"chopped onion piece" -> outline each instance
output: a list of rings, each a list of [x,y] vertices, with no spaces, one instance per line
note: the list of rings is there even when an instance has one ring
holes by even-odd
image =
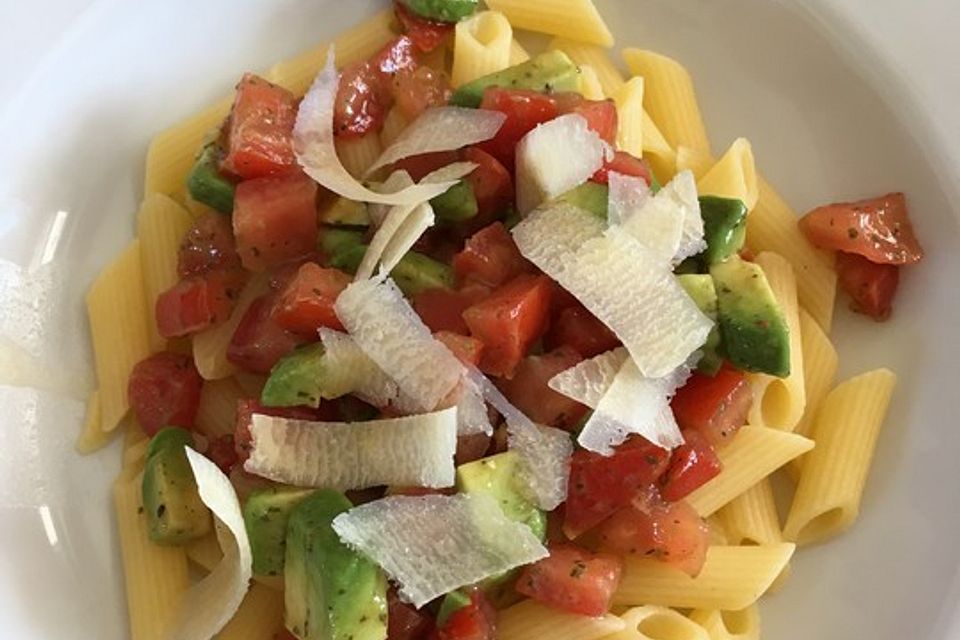
[[[608,206],[608,223],[612,225],[617,224],[621,225],[625,224],[636,214],[640,211],[651,197],[651,191],[645,180],[639,177],[622,174],[615,172],[610,172],[608,178],[609,193]]]
[[[331,45],[327,55],[325,65],[302,100],[298,112],[293,133],[294,150],[298,161],[306,173],[324,187],[346,198],[357,201],[395,205],[415,205],[429,200],[443,193],[456,183],[458,179],[434,184],[422,183],[389,193],[378,193],[367,188],[347,172],[336,153],[333,128],[334,106],[339,86],[339,75],[334,64],[334,49]]]
[[[455,150],[493,138],[506,120],[506,115],[502,112],[451,106],[442,106],[426,110],[403,131],[393,143],[381,155],[367,171],[368,176],[385,166],[406,158],[422,154]]]
[[[304,421],[254,414],[251,425],[252,445],[250,457],[243,466],[246,471],[282,483],[299,486],[336,488],[342,490],[367,488],[382,485],[416,486],[442,488],[452,486],[455,475],[454,459],[457,431],[456,407],[442,411],[399,418],[348,423]]]
[[[399,390],[395,382],[381,370],[379,366],[365,354],[349,335],[327,328],[320,328],[319,335],[324,347],[323,387],[324,397],[331,400],[350,393],[373,405],[382,408],[397,402]]]
[[[548,381],[548,386],[552,389],[585,405],[595,409],[603,396],[611,386],[615,377],[628,357],[628,351],[624,348],[620,347],[583,361],[572,367],[557,374]]]
[[[400,596],[419,608],[441,595],[546,557],[549,553],[525,524],[508,519],[494,499],[482,493],[462,493],[457,495],[393,496],[355,507],[333,519],[333,527],[343,542],[367,556],[382,567],[398,583]]]
[[[218,537],[223,553],[223,559],[206,577],[196,584],[185,594],[175,622],[167,637],[173,640],[208,640],[221,631],[236,613],[247,592],[252,574],[252,554],[237,494],[229,480],[215,464],[189,447],[184,448],[198,487],[200,498],[224,527],[217,527]]]

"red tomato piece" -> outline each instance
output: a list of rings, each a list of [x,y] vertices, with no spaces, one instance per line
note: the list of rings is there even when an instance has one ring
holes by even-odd
[[[616,335],[604,324],[580,304],[562,310],[553,322],[545,340],[546,345],[550,348],[565,346],[575,349],[583,358],[590,358],[615,348],[621,344]]]
[[[543,334],[548,322],[552,282],[544,276],[521,275],[493,292],[489,297],[464,311],[463,317],[472,335],[484,343],[484,351],[480,368],[487,374],[511,378],[516,367],[534,342]]]
[[[134,368],[128,382],[128,399],[133,413],[139,425],[147,435],[152,436],[163,427],[174,426],[192,430],[200,399],[200,393],[203,381],[190,356],[171,352],[160,352],[141,361]]]
[[[273,313],[273,318],[280,327],[309,339],[316,339],[319,327],[327,327],[342,331],[343,327],[334,310],[334,304],[338,296],[352,281],[352,276],[334,268],[324,268],[312,262],[307,262],[300,267],[294,276],[280,292]]]
[[[417,609],[411,605],[400,600],[394,588],[390,588],[387,593],[388,614],[387,619],[387,640],[422,640],[433,628],[433,619],[428,612]]]
[[[420,17],[409,10],[402,2],[398,0],[393,8],[404,32],[413,42],[420,51],[425,52],[432,51],[442,44],[453,32],[455,24],[430,20]]]
[[[661,495],[666,501],[673,502],[681,500],[719,474],[722,469],[722,465],[713,448],[704,436],[695,430],[685,430],[683,434],[685,442],[673,451],[670,466],[661,479]]]
[[[431,288],[418,293],[413,299],[413,307],[422,320],[432,332],[446,331],[466,336],[470,333],[462,315],[465,310],[483,298],[483,294],[478,295],[478,290],[458,291],[442,288]]]
[[[182,280],[168,290],[160,294],[156,300],[154,309],[156,325],[160,335],[167,338],[189,335],[208,328],[228,319],[232,311],[237,297],[246,279],[246,275],[241,269],[233,269],[228,271],[220,270]]]
[[[244,75],[238,86],[229,122],[228,143],[227,152],[222,164],[224,170],[245,179],[258,178],[283,173],[295,168],[296,164],[292,141],[292,134],[297,111],[297,100],[292,93],[253,74]]]
[[[301,172],[286,175],[244,181],[237,186],[233,216],[233,227],[238,251],[244,267],[251,271],[258,272],[316,251],[318,228],[316,203],[317,185],[313,180]]]
[[[701,571],[709,542],[709,531],[705,522],[687,502],[664,503],[655,497],[650,501],[641,500],[619,511],[601,524],[598,531],[601,549],[621,555],[634,555],[652,558],[668,563],[694,577]]]
[[[477,147],[470,147],[464,151],[464,160],[478,164],[474,171],[467,175],[465,179],[471,186],[477,201],[478,209],[477,219],[486,221],[494,219],[506,209],[513,200],[515,191],[511,174],[498,160],[488,153]]]
[[[473,366],[478,366],[481,359],[484,346],[482,342],[475,338],[448,331],[439,331],[434,334],[435,338],[441,342],[463,363]]]
[[[437,628],[433,638],[437,640],[496,640],[496,612],[481,590],[473,589],[470,595],[471,603],[452,613],[442,627]]]
[[[551,97],[537,91],[506,89],[494,86],[485,90],[480,108],[505,113],[507,118],[494,138],[477,146],[491,154],[512,172],[515,162],[515,149],[520,139],[539,124],[552,120],[558,115],[557,105]]]
[[[573,614],[589,616],[601,616],[609,611],[613,595],[619,584],[624,562],[618,557],[610,554],[593,553],[570,543],[550,546],[550,556],[524,568],[516,583],[517,591],[543,604]]]
[[[337,137],[350,138],[358,138],[369,132],[380,130],[389,105],[389,99],[381,84],[379,76],[367,60],[346,67],[341,73],[334,111],[334,132]]]
[[[463,249],[453,257],[452,265],[459,282],[473,282],[492,287],[496,287],[533,269],[531,264],[522,256],[513,239],[502,223],[496,222],[477,232],[467,240]]]
[[[236,450],[233,434],[225,434],[210,441],[205,455],[212,461],[226,474],[236,465],[239,460]]]
[[[645,161],[637,158],[624,151],[616,151],[612,160],[605,162],[604,166],[591,177],[591,181],[603,184],[607,184],[609,179],[609,173],[614,172],[629,176],[639,177],[644,179],[649,186],[652,182],[652,175]]]
[[[865,314],[878,321],[886,320],[892,311],[892,303],[899,284],[899,265],[883,264],[876,264],[857,254],[838,252],[836,256],[836,268],[840,285],[853,299],[851,307],[854,311]]]
[[[240,267],[240,259],[237,253],[230,216],[217,213],[209,213],[198,220],[184,238],[180,246],[178,256],[178,274],[180,278],[202,275],[214,270]]]
[[[715,446],[730,440],[739,428],[744,425],[753,402],[752,388],[744,373],[725,363],[713,378],[695,371],[683,387],[679,389],[670,403],[680,429],[697,431]]]
[[[257,399],[244,399],[237,402],[236,421],[234,436],[235,448],[239,461],[244,461],[249,457],[252,444],[252,438],[250,430],[253,415],[257,414],[301,420],[318,420],[318,412],[307,408],[299,407],[264,407]]]
[[[388,42],[380,51],[371,58],[371,64],[382,81],[389,82],[395,74],[405,71],[412,71],[416,69],[419,63],[417,57],[416,48],[411,38],[405,35],[401,35]]]
[[[532,420],[538,423],[565,429],[574,428],[582,419],[589,408],[549,388],[548,381],[557,374],[579,363],[583,359],[577,352],[569,348],[561,348],[542,355],[528,356],[519,363],[511,379],[498,381],[498,385],[506,397]]]
[[[271,317],[277,294],[270,293],[254,300],[244,315],[233,335],[227,349],[227,360],[247,371],[267,375],[278,360],[306,341],[283,328]]]
[[[412,70],[406,70],[396,73],[393,77],[391,83],[391,91],[396,105],[407,120],[413,122],[422,112],[431,107],[446,105],[453,93],[448,79],[445,74],[424,65]]]
[[[657,482],[669,465],[670,453],[638,436],[634,436],[615,448],[613,455],[608,457],[585,450],[576,450],[572,458],[567,500],[565,508],[564,531],[568,537],[574,538],[594,527],[620,509],[628,505],[638,496],[649,490],[650,486]]]
[[[799,223],[800,228],[811,242],[820,248],[858,254],[870,261],[881,264],[911,264],[922,260],[923,253],[910,221],[904,193],[891,193],[880,197],[853,202],[831,204],[817,208],[802,217]]]
[[[559,114],[563,115],[573,113],[581,115],[587,122],[588,128],[598,134],[600,138],[612,145],[615,143],[618,129],[618,115],[615,102],[611,99],[596,101],[587,99],[577,93],[558,93],[552,96],[557,105]]]
[[[457,437],[457,446],[455,454],[455,463],[457,466],[480,459],[485,456],[490,447],[492,436],[482,433],[477,433]]]

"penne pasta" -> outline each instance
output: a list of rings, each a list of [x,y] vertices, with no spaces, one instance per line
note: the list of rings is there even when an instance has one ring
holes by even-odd
[[[248,396],[233,377],[206,381],[202,388],[195,423],[198,430],[208,437],[213,438],[220,436],[233,434],[235,429],[237,404],[242,399]]]
[[[283,620],[284,600],[283,593],[260,584],[252,584],[239,608],[230,621],[217,636],[217,640],[273,640],[284,628]]]
[[[643,78],[634,77],[624,84],[613,96],[617,109],[618,120],[617,141],[617,148],[637,157],[643,157],[644,145],[643,135],[644,131],[643,107],[644,87]]]
[[[514,27],[567,38],[606,47],[613,47],[614,38],[591,0],[487,0],[486,4],[492,10],[502,12]]]
[[[756,206],[758,198],[757,176],[751,144],[745,138],[737,138],[728,150],[697,182],[699,195],[709,195],[741,200],[750,212]],[[703,152],[694,147],[694,151]]]
[[[512,27],[503,14],[496,11],[484,11],[457,23],[455,30],[453,60],[451,83],[455,88],[476,79],[507,68],[510,64],[513,36]]]
[[[407,120],[398,107],[394,106],[386,115],[383,126],[380,132],[380,146],[385,149],[392,144],[409,124]]]
[[[714,159],[707,154],[685,146],[679,146],[676,151],[676,166],[677,172],[686,170],[690,170],[698,181],[715,165]]]
[[[580,65],[579,86],[579,92],[585,98],[589,100],[603,100],[606,98],[595,70],[590,65]]]
[[[335,143],[337,153],[343,165],[351,175],[358,179],[362,178],[379,157],[383,150],[379,135],[375,132],[370,132],[365,135],[355,138],[337,138]]]
[[[764,545],[777,544],[784,541],[777,509],[771,484],[769,478],[765,478],[732,500],[718,512],[719,518],[723,523],[730,544],[741,545]],[[777,590],[784,582],[789,574],[790,568],[788,563],[771,587],[771,591]]]
[[[706,631],[710,640],[759,640],[761,631],[759,610],[756,603],[744,609],[738,610],[711,610],[699,609],[692,611],[689,615],[690,619],[703,627]]]
[[[594,70],[603,92],[607,96],[615,96],[625,83],[623,75],[616,66],[608,51],[601,47],[566,38],[556,38],[547,46],[548,50],[557,49],[566,53],[571,60],[580,67],[589,67]]]
[[[711,640],[705,629],[697,623],[672,609],[659,606],[643,606],[631,608],[620,615],[626,626],[624,630],[610,635],[604,640]]]
[[[511,40],[510,53],[509,63],[511,67],[522,63],[530,59],[530,55],[516,39]]]
[[[88,454],[98,450],[109,444],[117,430],[108,432],[102,429],[102,414],[99,390],[94,390],[90,395],[87,402],[83,428],[81,434],[78,438],[75,447],[80,454]]]
[[[547,607],[531,600],[525,600],[499,612],[497,623],[497,640],[541,640],[548,637],[552,640],[593,640],[605,637],[624,628],[624,623],[619,617],[609,614],[596,618],[571,614]]]

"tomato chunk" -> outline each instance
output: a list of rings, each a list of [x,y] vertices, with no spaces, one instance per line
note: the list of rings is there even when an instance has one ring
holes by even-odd
[[[521,361],[511,379],[498,381],[498,385],[506,397],[519,409],[535,422],[546,425],[566,429],[574,428],[586,414],[588,408],[572,399],[549,388],[548,381],[557,374],[579,363],[583,359],[577,352],[569,348],[561,348],[542,355],[528,356]]]
[[[237,297],[246,279],[246,275],[239,268],[227,271],[220,270],[182,280],[168,290],[160,294],[155,303],[155,320],[159,334],[166,338],[178,337],[192,334],[215,325],[228,319],[233,309]]]
[[[412,70],[399,71],[391,80],[391,90],[395,104],[408,121],[413,121],[425,110],[432,107],[446,105],[453,93],[447,76],[443,73],[423,65]]]
[[[273,318],[280,327],[309,339],[316,339],[319,327],[327,327],[342,331],[343,327],[334,310],[334,304],[338,296],[352,282],[352,276],[334,268],[324,268],[310,261],[300,266],[295,275],[280,292],[273,313]]]
[[[227,360],[247,371],[267,375],[278,360],[292,351],[297,346],[305,342],[302,338],[282,328],[272,317],[272,312],[276,299],[276,293],[270,293],[254,300],[242,318],[233,335],[227,349]]]
[[[547,347],[567,346],[575,350],[584,358],[590,358],[620,346],[620,341],[610,329],[585,308],[579,304],[563,309],[552,323],[545,340]]]
[[[485,90],[480,108],[505,113],[507,118],[494,138],[477,146],[489,153],[512,172],[515,162],[515,149],[520,139],[539,124],[552,120],[559,114],[555,101],[549,96],[535,91],[508,89],[492,87]]]
[[[477,201],[478,209],[477,220],[488,221],[494,219],[502,213],[513,201],[515,192],[511,174],[502,163],[485,151],[477,147],[470,147],[464,151],[464,160],[478,164],[474,171],[467,175],[465,179],[471,186]]]
[[[427,52],[432,51],[442,44],[454,32],[455,24],[425,19],[412,12],[399,0],[394,5],[395,12],[404,32],[413,42],[420,51]]]
[[[715,446],[730,440],[739,428],[744,425],[753,402],[753,391],[744,373],[734,368],[729,363],[725,363],[714,377],[695,372],[683,387],[679,389],[671,402],[673,413],[681,429],[697,431]]]
[[[192,430],[200,399],[200,393],[203,381],[190,356],[171,352],[160,352],[138,363],[134,368],[128,382],[128,397],[132,411],[140,427],[151,437],[165,426],[175,426]]]
[[[817,208],[802,217],[799,223],[800,228],[811,242],[820,248],[858,254],[870,261],[881,264],[911,264],[922,260],[923,252],[910,221],[904,193],[891,193],[880,197],[853,202],[831,204]]]
[[[201,217],[184,237],[178,252],[178,274],[180,278],[202,275],[214,270],[240,267],[240,259],[236,251],[236,246],[230,217],[219,213],[210,213]]]
[[[239,461],[244,461],[249,457],[252,445],[252,437],[250,429],[253,414],[257,414],[301,420],[316,420],[318,411],[300,407],[264,407],[257,399],[244,399],[237,402],[236,421],[234,436],[235,448]]]
[[[413,297],[413,306],[416,312],[431,331],[436,332],[443,331],[466,335],[470,333],[462,314],[465,310],[485,297],[484,293],[477,289],[459,291],[443,288],[431,288],[420,292]]]
[[[654,558],[672,565],[692,576],[699,574],[704,562],[709,540],[709,531],[705,522],[687,502],[664,503],[654,496],[650,500],[641,499],[616,513],[599,526],[598,533],[601,548],[605,551],[622,555],[633,555]]]
[[[439,331],[434,334],[435,338],[441,342],[463,363],[473,366],[478,366],[481,359],[484,345],[483,343],[475,338],[448,331]]]
[[[649,186],[652,182],[652,175],[645,161],[635,157],[628,153],[623,151],[616,151],[612,160],[605,162],[604,166],[600,169],[591,177],[591,181],[603,184],[607,184],[609,180],[609,173],[613,172],[625,175],[643,178]]]
[[[638,496],[649,490],[650,486],[658,481],[669,465],[670,453],[638,436],[633,436],[617,447],[612,456],[607,457],[585,450],[576,450],[572,458],[567,500],[565,508],[564,531],[568,537],[574,538],[597,525],[620,509],[628,505]]]
[[[546,276],[521,275],[493,292],[488,298],[464,311],[463,316],[472,335],[484,343],[484,351],[480,367],[486,374],[511,377],[516,367],[532,345],[543,334],[548,321],[552,283]]]
[[[611,145],[615,144],[618,128],[618,115],[615,102],[611,99],[596,101],[587,99],[577,93],[559,93],[553,96],[561,115],[575,113],[582,116],[587,122],[588,128],[594,131],[605,141]]]
[[[441,627],[430,637],[434,640],[496,640],[496,612],[480,589],[472,589],[470,595],[470,604],[453,612]]]
[[[350,138],[358,138],[369,132],[379,130],[389,107],[389,100],[381,84],[379,77],[368,61],[364,61],[347,66],[341,73],[334,111],[334,132],[337,137]]]
[[[524,273],[532,270],[531,264],[522,256],[513,239],[502,223],[496,222],[477,232],[465,242],[464,249],[453,257],[452,265],[459,282],[474,282],[492,287],[496,287]]]
[[[316,203],[317,183],[300,171],[289,175],[248,180],[239,184],[236,189],[233,225],[238,251],[244,267],[251,271],[258,272],[316,251],[318,228]]]
[[[899,283],[899,265],[883,264],[876,264],[857,254],[842,252],[838,252],[836,258],[836,268],[840,285],[852,298],[851,308],[857,312],[865,314],[878,321],[886,320],[892,312],[892,305]]]
[[[390,588],[387,593],[388,614],[387,619],[387,640],[421,640],[433,629],[433,620],[428,612],[419,610],[399,599],[394,588]]]
[[[620,582],[623,565],[621,558],[610,554],[593,553],[570,543],[550,546],[550,556],[524,568],[516,584],[517,591],[545,605],[574,614],[589,616],[601,616],[609,610],[613,595]]]
[[[212,461],[226,474],[236,465],[239,460],[236,450],[233,434],[224,434],[210,441],[205,455]]]
[[[722,469],[722,465],[710,443],[697,430],[689,430],[682,432],[685,442],[673,451],[670,466],[661,480],[661,496],[669,502],[679,501],[718,475]]]
[[[287,172],[296,166],[292,143],[292,133],[297,111],[297,101],[292,93],[253,74],[245,74],[238,86],[229,122],[228,149],[222,164],[223,169],[244,179],[258,178]]]

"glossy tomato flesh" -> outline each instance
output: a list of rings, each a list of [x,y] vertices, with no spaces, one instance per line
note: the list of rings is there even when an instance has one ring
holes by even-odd
[[[239,269],[214,271],[182,280],[158,296],[154,308],[154,315],[158,333],[165,338],[179,337],[193,334],[211,327],[229,318],[235,305],[235,301],[246,279],[246,273]]]
[[[134,416],[145,433],[152,436],[164,427],[175,426],[192,430],[198,408],[203,381],[190,356],[171,352],[160,352],[140,361],[134,368],[128,382],[128,399]]]
[[[230,216],[217,213],[210,213],[200,217],[183,239],[178,252],[178,274],[180,278],[203,275],[214,270],[240,267],[240,259],[237,253]]]
[[[556,104],[560,115],[574,113],[583,117],[587,122],[588,128],[598,134],[600,138],[609,144],[615,144],[618,128],[618,115],[615,103],[612,99],[602,100],[589,100],[576,93],[563,93],[552,96]]]
[[[276,293],[270,293],[254,300],[245,313],[233,335],[227,349],[227,359],[236,366],[253,373],[268,374],[279,359],[288,354],[305,341],[300,337],[282,328],[272,317],[272,312],[276,299]]]
[[[471,147],[464,150],[463,160],[479,165],[465,179],[472,188],[477,202],[478,212],[474,222],[478,221],[482,224],[498,217],[508,208],[514,197],[514,187],[512,177],[510,173],[503,164],[490,154],[478,147]]]
[[[453,257],[452,264],[459,283],[475,282],[489,287],[496,287],[526,272],[532,271],[532,265],[522,256],[513,239],[502,223],[496,222],[476,232],[467,240],[463,249]]]
[[[409,37],[420,51],[429,52],[434,50],[450,37],[454,30],[456,24],[425,19],[413,13],[399,0],[394,5],[395,13],[405,34]]]
[[[739,429],[746,423],[748,414],[753,402],[752,388],[744,373],[725,363],[713,378],[695,371],[685,385],[678,390],[671,402],[671,407],[678,424],[682,429],[699,431],[712,445],[719,445],[730,440]]]
[[[836,270],[840,287],[852,297],[851,309],[879,321],[887,320],[892,312],[892,305],[899,283],[899,265],[873,263],[857,254],[838,252],[836,258]]]
[[[492,87],[485,90],[480,108],[504,113],[507,117],[494,138],[478,145],[482,149],[488,152],[507,168],[512,171],[515,164],[515,149],[521,138],[538,125],[556,118],[559,113],[556,103],[551,97],[537,91],[508,89]]]
[[[253,74],[246,74],[238,85],[229,123],[227,152],[222,164],[223,170],[245,179],[259,178],[287,172],[295,168],[296,164],[292,141],[292,134],[297,112],[297,100],[289,91]]]
[[[489,293],[489,289],[484,290],[476,288],[459,291],[443,288],[432,288],[421,291],[413,297],[413,307],[424,323],[433,332],[445,331],[468,336],[470,332],[463,317],[463,313],[466,309],[480,301]]]
[[[354,280],[349,274],[333,268],[324,268],[312,262],[307,262],[300,266],[295,275],[279,293],[273,312],[273,318],[281,327],[308,339],[316,339],[318,329],[325,326],[342,332],[343,326],[334,310],[334,304],[338,296]]]
[[[647,182],[648,186],[652,183],[652,175],[650,169],[644,161],[624,151],[616,151],[612,160],[606,161],[603,167],[596,172],[591,178],[591,181],[603,184],[608,184],[610,172],[617,173],[624,175],[642,178]]]
[[[434,334],[434,337],[446,346],[461,362],[475,367],[479,365],[482,355],[484,346],[482,342],[475,338],[448,331],[439,331]]]
[[[518,365],[511,379],[498,381],[499,388],[511,402],[534,422],[564,429],[574,428],[585,416],[588,408],[574,400],[549,388],[548,381],[557,374],[579,363],[583,359],[576,351],[564,347],[541,355],[526,356]]]
[[[548,557],[524,568],[516,583],[516,591],[548,606],[576,615],[601,616],[609,611],[613,595],[619,584],[623,566],[622,560],[615,555],[591,552],[572,544],[551,545]]]
[[[696,430],[683,431],[684,443],[673,451],[669,468],[661,479],[661,496],[669,502],[679,501],[717,476],[722,471],[722,465],[710,443]]]
[[[550,329],[545,338],[545,344],[550,348],[566,346],[575,350],[584,358],[590,358],[620,346],[620,341],[611,330],[578,302],[576,305],[562,309],[552,322]]]

